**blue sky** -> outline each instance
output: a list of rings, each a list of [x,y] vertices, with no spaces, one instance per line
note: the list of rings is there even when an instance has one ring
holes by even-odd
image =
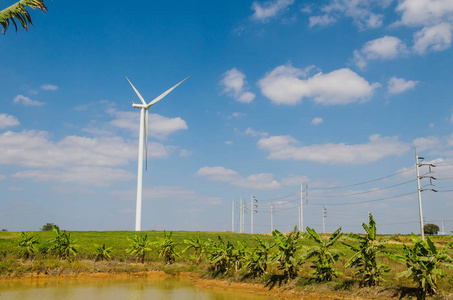
[[[135,1],[133,5],[118,1],[47,1],[48,13],[32,11],[34,26],[29,31],[9,29],[1,38],[0,127],[0,227],[13,231],[38,230],[44,223],[53,222],[68,230],[134,230],[138,143],[139,110],[131,107],[131,101],[139,102],[124,76],[129,78],[148,102],[190,74],[189,79],[150,109],[148,157],[148,170],[144,175],[142,230],[231,230],[232,202],[236,202],[235,230],[239,230],[238,203],[241,196],[248,204],[252,193],[258,200],[258,212],[254,216],[254,232],[270,232],[270,204],[275,208],[274,227],[287,232],[297,223],[300,183],[308,184],[304,205],[304,225],[322,231],[322,207],[327,209],[326,232],[342,226],[345,232],[360,232],[369,211],[374,215],[381,233],[419,233],[414,145],[426,162],[434,163],[436,193],[428,191],[422,193],[425,221],[440,225],[443,218],[446,232],[453,230],[452,210],[453,171],[452,56],[453,4],[448,0],[352,0],[182,1]],[[250,232],[250,211],[245,215],[245,231]],[[429,171],[425,165],[421,170],[422,175]],[[422,179],[422,187],[430,182]]]

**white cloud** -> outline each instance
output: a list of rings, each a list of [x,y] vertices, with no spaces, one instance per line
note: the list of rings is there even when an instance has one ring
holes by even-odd
[[[187,130],[188,128],[187,124],[184,120],[179,117],[173,118],[169,118],[156,114],[150,113],[149,115],[148,124],[149,122],[148,132],[150,136],[161,139],[165,139],[169,135],[180,130]],[[125,112],[113,110],[110,110],[110,113],[116,118],[109,122],[112,125],[116,127],[128,130],[134,133],[138,134],[139,126],[139,114],[136,112]]]
[[[218,197],[210,197],[199,195],[194,191],[178,186],[154,186],[156,187],[143,188],[143,197],[147,199],[166,199],[176,201],[183,201],[186,203],[194,203],[202,205],[218,205],[222,203],[222,199]],[[136,190],[121,190],[109,192],[117,198],[121,200],[128,201],[135,200],[136,194]]]
[[[114,183],[126,181],[136,178],[135,174],[121,169],[112,168],[94,167],[69,167],[63,170],[58,170],[54,169],[48,170],[28,170],[15,173],[10,177],[22,179],[31,179],[38,182],[46,181],[77,184],[101,187],[104,186],[109,186]]]
[[[290,175],[290,176],[281,180],[282,185],[287,186],[300,186],[301,183],[306,183],[310,182],[309,178],[305,176]]]
[[[0,180],[5,180],[7,177],[5,175],[1,174],[0,175]]]
[[[179,152],[180,157],[187,157],[191,155],[191,152],[189,150],[185,149],[180,149]]]
[[[294,0],[272,0],[274,1],[269,1],[262,4],[256,1],[252,3],[251,9],[255,11],[251,17],[251,18],[258,21],[265,22],[271,18],[277,16],[281,12],[294,3]]]
[[[56,142],[50,140],[50,136],[47,132],[30,130],[17,133],[8,131],[0,135],[0,165],[15,165],[35,169],[18,172],[12,177],[32,179],[38,181],[51,181],[99,186],[106,186],[115,182],[133,179],[136,175],[115,167],[127,165],[131,160],[135,160],[137,151],[136,142],[127,141],[119,137],[101,137],[91,138],[76,136],[68,136],[61,140]],[[150,143],[148,149],[148,157],[166,158],[175,148],[156,143]]]
[[[314,118],[311,122],[312,125],[315,126],[323,123],[323,119],[318,117]]]
[[[418,138],[413,141],[414,146],[416,146],[418,151],[423,151],[428,149],[437,148],[440,146],[441,146],[441,141],[438,137],[432,136],[428,137],[424,137]]]
[[[247,116],[247,114],[239,112],[234,112],[229,118],[229,119],[234,118],[242,118]]]
[[[420,31],[414,34],[414,44],[413,48],[415,52],[419,54],[423,54],[429,51],[441,51],[446,49],[451,46],[452,36],[452,26],[447,23],[443,23],[430,27],[425,27]]]
[[[211,181],[220,182],[227,182],[233,185],[245,188],[253,189],[266,190],[273,190],[281,188],[280,183],[273,179],[273,175],[268,173],[254,174],[244,178],[237,172],[233,170],[228,169],[221,167],[204,167],[199,169],[197,173],[198,176],[202,176]]]
[[[368,60],[380,59],[381,60],[389,60],[394,59],[400,55],[406,53],[407,49],[405,45],[399,38],[390,36],[384,36],[384,37],[369,41],[363,46],[361,50],[354,50],[354,60],[357,66],[362,70],[366,65]]]
[[[236,180],[240,177],[239,173],[235,171],[221,167],[220,166],[218,167],[206,167],[200,168],[197,172],[197,176],[202,176],[206,178],[211,181],[220,182],[228,182]]]
[[[389,5],[388,1],[351,0],[330,0],[330,2],[321,8],[321,15],[310,16],[310,27],[317,26],[327,26],[337,21],[338,19],[343,17],[352,18],[355,25],[362,30],[369,28],[377,28],[382,26],[383,22],[383,14],[373,12],[374,5],[384,8]]]
[[[320,73],[306,79],[300,79],[308,77],[307,70],[302,70],[295,68],[290,65],[282,65],[267,73],[264,78],[260,79],[258,83],[263,94],[276,104],[294,105],[302,101],[303,98],[309,98],[318,104],[327,105],[343,105],[356,102],[363,102],[368,100],[373,94],[375,89],[380,86],[378,83],[371,84],[354,72],[347,68],[336,70],[326,74]]]
[[[395,94],[404,92],[410,89],[413,89],[418,83],[418,81],[406,80],[402,78],[393,77],[389,80],[388,85],[388,92],[392,94]]]
[[[227,145],[233,145],[234,144],[233,141],[225,141],[224,143]]]
[[[25,96],[21,95],[18,95],[14,98],[13,103],[16,104],[21,104],[25,106],[40,106],[44,105],[44,102],[33,100]]]
[[[42,85],[41,88],[41,89],[46,90],[54,91],[58,89],[58,86],[50,84],[44,84],[46,85]]]
[[[249,135],[255,137],[259,136],[260,137],[264,137],[268,136],[268,133],[267,132],[263,132],[257,131],[253,129],[250,127],[248,127],[245,131],[244,133],[247,135]]]
[[[263,138],[258,141],[258,147],[262,150],[269,152],[268,159],[288,160],[309,161],[322,163],[339,164],[361,164],[373,162],[390,155],[402,155],[409,147],[409,145],[398,141],[397,137],[380,137],[380,135],[373,135],[369,137],[369,142],[365,144],[349,145],[343,143],[337,144],[332,143],[317,145],[303,146],[295,139],[289,136],[274,136],[267,138]]]
[[[42,131],[27,130],[19,133],[8,131],[0,135],[0,164],[9,165],[18,165],[26,167],[41,168],[48,168],[63,167],[69,165],[110,167],[127,164],[130,159],[134,159],[136,155],[136,145],[126,141],[119,137],[111,137],[91,138],[76,136],[68,136],[58,142],[52,142],[49,138],[49,133]],[[152,145],[149,154],[154,157],[167,157],[168,151],[163,145]]]
[[[267,190],[274,190],[279,189],[281,188],[281,184],[277,182],[277,181],[273,179],[273,175],[268,173],[263,173],[259,174],[255,174],[251,175],[246,178],[242,178],[231,183],[233,184],[233,185],[241,187],[250,189]]]
[[[337,20],[333,17],[329,15],[322,15],[320,16],[313,16],[309,17],[309,27],[313,27],[318,26],[324,27],[336,22]]]
[[[453,2],[450,0],[401,0],[396,8],[396,12],[401,13],[401,20],[396,23],[399,24],[411,26],[423,26],[437,24],[443,21],[453,20]]]
[[[368,59],[391,59],[396,58],[399,54],[405,50],[405,46],[400,39],[395,37],[389,36],[385,36],[368,42],[363,46],[362,50],[362,54]]]
[[[0,114],[0,129],[4,129],[4,128],[16,126],[20,124],[17,118],[14,116],[3,113],[4,114]]]
[[[90,189],[81,187],[79,186],[56,186],[52,187],[52,190],[61,194],[77,194],[90,195],[94,195],[97,193],[96,192]]]
[[[233,68],[223,73],[223,79],[221,80],[221,84],[224,85],[224,92],[229,95],[233,97],[238,101],[244,103],[250,103],[255,99],[255,94],[251,93],[246,90],[247,83],[245,79],[245,75],[241,72],[236,69],[237,68]]]

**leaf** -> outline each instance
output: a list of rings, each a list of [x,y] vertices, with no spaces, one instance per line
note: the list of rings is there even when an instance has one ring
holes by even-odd
[[[341,227],[340,227],[330,236],[329,241],[326,245],[326,249],[327,248],[333,245],[342,235],[343,234],[339,231],[341,231]]]
[[[322,244],[322,240],[321,239],[314,229],[310,228],[311,227],[306,227],[307,232],[311,238],[312,238],[317,242],[320,244]]]
[[[429,248],[433,254],[437,254],[437,249],[430,237],[427,237],[427,243],[429,247]]]
[[[400,277],[405,276],[407,278],[412,275],[412,271],[411,269],[407,269],[406,271],[401,272],[397,274],[397,277]]]
[[[33,25],[31,17],[26,7],[27,6],[34,9],[37,8],[44,12],[47,12],[47,8],[44,4],[44,0],[21,0],[14,4],[1,11],[0,12],[0,23],[3,28],[3,32],[6,33],[6,31],[9,27],[11,21],[15,27],[17,33],[17,28],[16,19],[21,24],[24,29],[28,30],[29,25]]]

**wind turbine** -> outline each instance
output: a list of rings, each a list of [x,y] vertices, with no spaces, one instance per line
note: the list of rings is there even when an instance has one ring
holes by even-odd
[[[144,147],[144,139],[146,139],[146,164],[147,162],[147,146],[148,124],[148,112],[149,108],[158,102],[189,77],[188,75],[187,77],[163,93],[147,104],[143,98],[134,86],[126,76],[126,78],[130,84],[137,96],[140,100],[142,104],[136,104],[132,101],[132,107],[140,109],[140,117],[139,140],[138,166],[137,189],[136,216],[135,231],[141,231],[141,218],[142,196],[143,167]]]

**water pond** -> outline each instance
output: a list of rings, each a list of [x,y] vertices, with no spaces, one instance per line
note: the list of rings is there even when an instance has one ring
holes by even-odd
[[[274,297],[259,296],[248,293],[229,291],[205,289],[201,289],[193,286],[190,281],[183,280],[172,278],[148,278],[112,279],[64,279],[60,280],[32,279],[26,279],[18,281],[6,281],[0,282],[0,300],[23,300],[27,299],[40,300],[59,300],[63,299],[68,300],[121,300],[125,299],[132,300],[139,300],[150,299],[154,300],[167,299],[192,300],[276,300]]]

